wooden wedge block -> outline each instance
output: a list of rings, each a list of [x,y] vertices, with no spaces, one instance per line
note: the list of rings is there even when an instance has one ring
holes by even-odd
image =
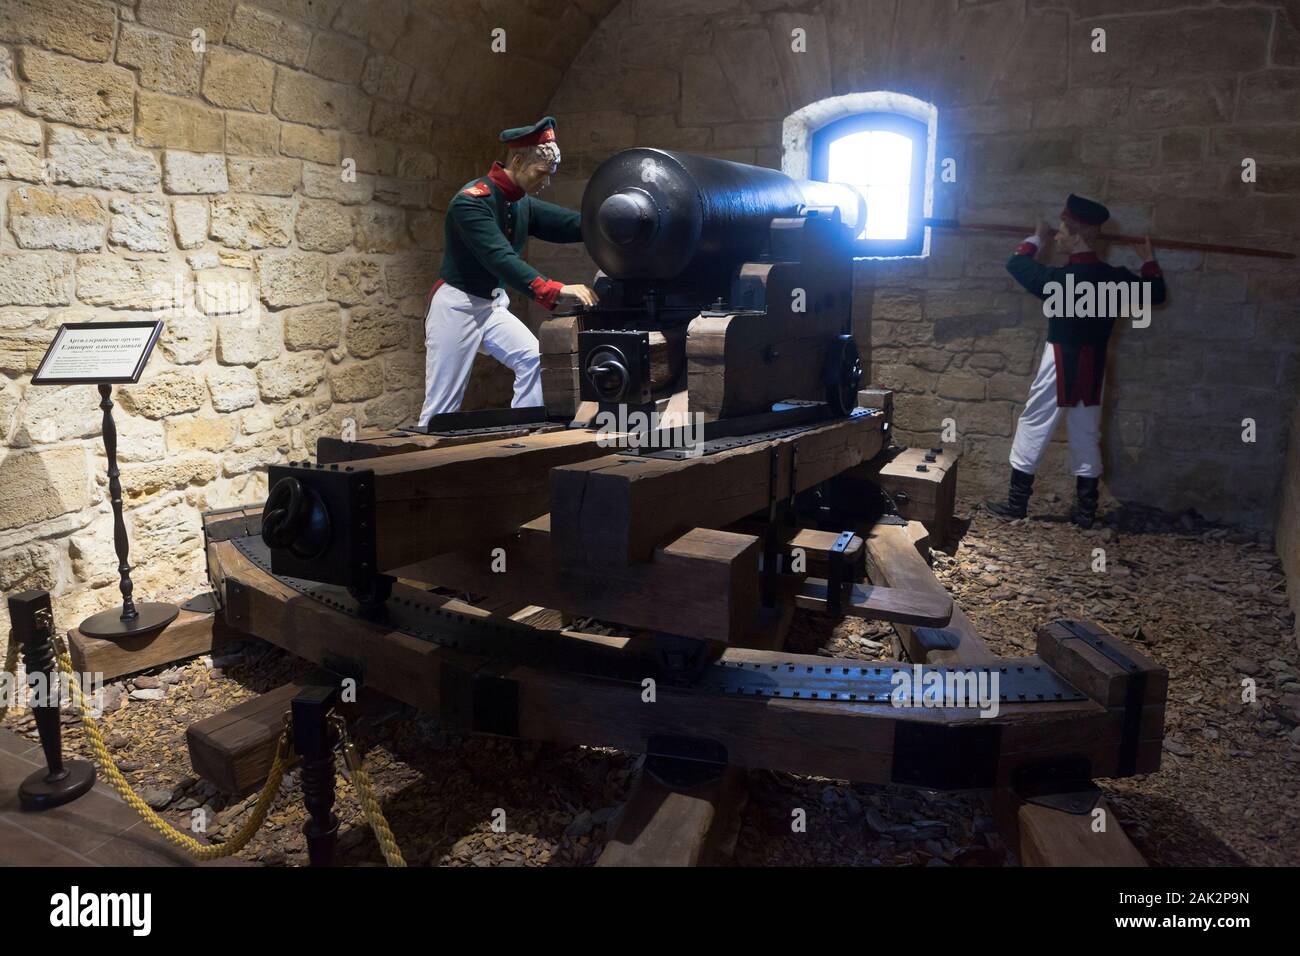
[[[553,562],[550,515],[543,515],[524,525],[517,536],[475,550],[440,556],[397,569],[400,578],[481,594],[504,595],[576,616],[595,617],[624,625],[726,643],[733,642],[748,631],[759,603],[758,540],[752,536],[702,528],[692,529],[657,549],[650,561],[620,567],[559,569]]]
[[[846,589],[841,601],[843,615],[865,619],[931,627],[942,627],[948,625],[955,605],[950,597],[927,591],[911,591],[874,585],[853,585]],[[826,611],[828,584],[825,579],[809,577],[805,580],[802,589],[796,596],[796,605],[801,608],[822,612]]]

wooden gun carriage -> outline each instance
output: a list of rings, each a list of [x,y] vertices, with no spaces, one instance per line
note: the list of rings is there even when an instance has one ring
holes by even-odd
[[[599,308],[554,320],[549,340],[572,343],[572,351],[548,351],[553,374],[561,357],[572,380],[547,379],[547,408],[440,416],[429,428],[320,439],[316,460],[271,467],[268,502],[205,516],[209,572],[226,622],[468,731],[647,752],[659,785],[694,793],[718,786],[726,768],[771,768],[881,784],[1012,793],[1053,815],[1093,778],[1147,773],[1159,766],[1165,691],[1164,671],[1095,625],[1059,621],[1040,630],[1037,656],[999,659],[987,649],[916,549],[922,526],[899,516],[879,488],[881,467],[891,458],[889,393],[859,389],[861,368],[850,332],[851,260],[847,241],[863,214],[847,200],[812,207],[792,181],[771,171],[651,150],[630,150],[595,172],[583,205],[588,248],[604,269]],[[781,649],[795,608],[892,622],[909,661],[877,662],[788,653]],[[689,449],[590,425],[598,413],[618,407],[703,414],[703,440]],[[982,705],[943,697],[929,703],[896,692],[901,683],[926,680],[950,689],[965,680],[994,688]],[[918,496],[909,513],[946,526],[952,495]],[[621,636],[585,632],[573,623],[589,618],[616,624]]]

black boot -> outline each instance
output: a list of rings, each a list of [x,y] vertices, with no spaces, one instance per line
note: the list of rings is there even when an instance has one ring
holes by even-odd
[[[999,516],[1012,519],[1024,518],[1027,514],[1027,504],[1032,492],[1034,476],[1012,468],[1008,495],[1005,501],[990,500],[985,502],[986,509]]]
[[[1091,528],[1096,518],[1099,498],[1099,478],[1077,477],[1076,482],[1076,504],[1071,512],[1071,520],[1076,524],[1085,529]]]

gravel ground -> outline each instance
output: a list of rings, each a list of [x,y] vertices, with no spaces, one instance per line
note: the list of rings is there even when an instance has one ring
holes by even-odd
[[[935,570],[994,649],[1009,656],[1033,653],[1036,626],[1059,616],[1090,618],[1137,644],[1171,670],[1164,763],[1153,776],[1100,782],[1128,834],[1153,865],[1300,864],[1300,663],[1279,562],[1266,539],[1204,524],[1195,516],[1113,508],[1102,527],[1084,532],[1052,516],[1066,506],[1048,496],[1028,521],[1007,523],[975,508],[960,544],[935,553]],[[430,718],[397,704],[359,720],[353,730],[399,845],[411,865],[582,865],[594,862],[616,822],[639,758],[609,750],[447,735]],[[736,865],[1016,865],[978,797],[846,784],[842,781],[763,771],[750,772],[733,861]],[[207,835],[220,839],[237,829],[256,797],[225,797],[192,776],[184,736],[185,726],[304,674],[304,665],[263,641],[252,639],[207,656],[113,683],[106,691],[104,729],[119,766],[143,796],[179,827],[204,819]],[[895,655],[889,627],[851,619],[836,624],[799,611],[788,642],[791,651],[887,660]],[[239,856],[269,866],[305,864],[296,771],[276,800],[266,826]],[[383,865],[347,779],[339,774],[337,811],[342,822],[339,858],[345,864]],[[85,753],[79,721],[65,715],[67,750]],[[10,714],[5,725],[36,739],[29,714]],[[1242,703],[1242,683],[1248,677],[1257,690],[1256,703]],[[791,830],[796,810],[807,821],[803,833]],[[1105,571],[1094,570],[1097,548],[1105,549]]]

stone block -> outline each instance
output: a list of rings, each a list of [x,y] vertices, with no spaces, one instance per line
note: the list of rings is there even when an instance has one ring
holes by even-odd
[[[0,484],[6,491],[0,498],[0,531],[18,528],[34,528],[53,518],[87,508],[91,502],[91,490],[85,453],[81,447],[67,447],[34,452],[10,452],[0,464]]]
[[[274,116],[265,116],[243,112],[227,112],[225,123],[225,151],[228,155],[239,156],[275,156],[280,149],[280,123]]]
[[[285,197],[291,196],[301,183],[301,162],[295,159],[257,158],[229,158],[227,162],[230,187],[233,191]]]
[[[313,127],[296,124],[285,123],[281,125],[280,140],[280,151],[283,155],[306,160],[315,163],[331,165],[337,170],[340,159],[340,135],[337,131],[317,129]]]
[[[169,369],[150,375],[138,384],[119,387],[118,393],[119,400],[126,411],[154,420],[198,410],[206,398],[203,383],[195,369]]]
[[[213,408],[219,412],[229,412],[254,406],[258,399],[258,385],[255,374],[251,369],[243,367],[209,369],[206,374],[207,385]]]
[[[352,243],[354,230],[354,213],[352,209],[331,201],[316,201],[305,199],[300,202],[295,223],[295,233],[299,247],[304,250],[334,253],[344,250]]]
[[[47,120],[77,126],[125,132],[131,130],[134,95],[134,76],[129,70],[110,64],[93,64],[30,47],[23,47],[19,58],[20,74],[26,82],[23,92],[23,104],[26,110]]]
[[[244,250],[272,247],[286,247],[291,243],[293,224],[293,204],[291,200],[242,195],[214,198],[211,211],[210,237],[229,247]]]
[[[163,154],[163,183],[165,191],[174,194],[220,194],[230,191],[225,158],[219,153],[196,154],[177,150],[166,150]]]
[[[177,246],[184,250],[199,248],[205,243],[208,232],[209,214],[209,201],[201,198],[176,198],[172,205],[172,215]]]
[[[133,147],[127,137],[55,127],[49,131],[49,169],[52,182],[131,192],[150,192],[157,188],[161,180],[158,160],[149,152]]]
[[[217,358],[223,365],[251,365],[277,358],[284,348],[282,326],[279,316],[259,309],[255,309],[247,313],[235,315],[223,315],[217,318]]]
[[[124,246],[138,252],[165,252],[170,250],[170,225],[165,201],[145,198],[129,199],[114,198],[109,202],[113,214],[109,224],[109,241],[115,245]]]
[[[11,190],[7,201],[9,226],[19,247],[27,249],[50,249],[68,252],[86,252],[102,249],[107,213],[97,197],[68,191],[56,191],[28,187]]]
[[[275,115],[284,120],[328,129],[358,132],[366,130],[371,108],[370,100],[358,89],[281,67],[277,68],[272,109]]]
[[[351,309],[346,338],[347,349],[356,358],[369,358],[385,350],[406,346],[411,322],[390,307],[357,306]]]
[[[187,271],[182,264],[153,261],[132,261],[105,256],[82,256],[77,260],[76,281],[78,299],[87,304],[115,308],[154,311],[167,310],[182,304]]]
[[[0,253],[0,305],[65,305],[70,303],[73,274],[73,259],[69,257],[37,253]]]
[[[134,131],[136,144],[144,147],[186,150],[198,153],[218,153],[222,150],[225,137],[223,112],[192,100],[142,91],[138,95],[137,113]]]
[[[279,402],[295,397],[310,395],[325,376],[325,365],[319,352],[286,356],[280,359],[259,364],[256,369],[262,401]]]
[[[331,267],[327,291],[329,298],[343,305],[357,305],[379,291],[381,287],[381,265],[378,260],[365,258],[349,258]]]
[[[312,31],[302,24],[285,19],[246,3],[236,6],[225,41],[232,46],[295,67],[301,67],[306,64],[311,44]]]
[[[112,7],[78,0],[8,0],[0,6],[0,41],[16,44],[30,44],[89,61],[107,61],[111,55],[116,19]]]
[[[231,109],[265,113],[271,108],[275,66],[261,57],[223,48],[214,48],[207,51],[201,91],[205,100],[217,106]]]
[[[257,272],[263,301],[273,308],[303,305],[324,300],[327,262],[323,255],[307,253],[263,253],[257,257]]]
[[[384,377],[382,363],[377,361],[355,363],[330,369],[328,377],[332,399],[336,402],[356,402],[376,397],[383,392]]]
[[[121,27],[115,60],[119,65],[136,68],[140,85],[146,89],[186,96],[196,95],[199,90],[204,57],[193,50],[190,39],[147,30],[131,23],[123,22]]]

